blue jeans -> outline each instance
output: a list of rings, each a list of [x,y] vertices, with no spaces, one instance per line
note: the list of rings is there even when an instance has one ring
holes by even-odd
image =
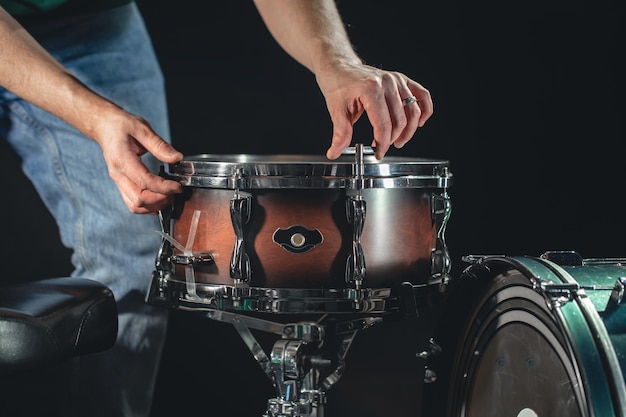
[[[119,332],[116,346],[107,352],[82,357],[72,362],[73,384],[67,391],[68,409],[63,413],[69,417],[123,416],[147,417],[166,331],[167,311],[147,305],[144,300],[160,243],[157,216],[132,214],[124,204],[117,188],[109,176],[99,145],[59,119],[0,88],[0,136],[6,139],[23,161],[23,169],[57,222],[63,244],[72,249],[73,275],[98,280],[112,289],[118,303],[119,313]],[[163,76],[143,22],[135,3],[96,14],[31,25],[25,20],[26,27],[49,52],[82,81],[95,91],[147,120],[159,135],[169,141],[169,129]],[[144,158],[155,171],[158,167],[156,161]]]

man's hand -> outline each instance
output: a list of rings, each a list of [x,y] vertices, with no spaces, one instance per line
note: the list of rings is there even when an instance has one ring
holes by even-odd
[[[182,187],[178,182],[166,179],[151,172],[143,163],[140,157],[148,151],[157,159],[165,163],[175,163],[180,161],[183,155],[157,135],[145,120],[119,109],[113,117],[103,117],[98,130],[98,135],[95,139],[101,146],[110,176],[119,188],[122,197],[131,212],[140,214],[156,212],[170,203],[173,195],[182,192]]]
[[[373,128],[373,145],[377,159],[382,159],[392,144],[397,148],[404,146],[414,135],[418,127],[422,127],[426,121],[433,113],[433,103],[428,90],[402,73],[382,70],[363,64],[348,63],[338,65],[316,73],[318,83],[325,98],[333,125],[333,135],[331,145],[326,154],[329,159],[336,159],[352,141],[353,125],[365,111]]]

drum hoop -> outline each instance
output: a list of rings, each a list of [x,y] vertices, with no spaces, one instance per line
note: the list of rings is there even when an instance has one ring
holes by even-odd
[[[269,288],[195,283],[197,298],[189,296],[186,289],[186,283],[178,280],[168,280],[168,289],[179,304],[179,308],[238,311],[268,313],[356,313],[379,314],[388,312],[388,301],[391,296],[391,288],[367,288],[359,290],[345,289]]]
[[[331,188],[354,189],[358,187],[369,188],[448,188],[451,184],[452,175],[448,169],[448,161],[438,160],[389,157],[379,162],[372,155],[366,158],[363,165],[363,174],[359,176],[355,174],[357,170],[355,162],[344,156],[333,162],[320,156],[288,155],[263,156],[255,155],[217,155],[203,154],[190,157],[178,163],[169,165],[166,175],[171,179],[179,181],[183,185],[199,187],[241,189],[270,188]]]
[[[574,347],[580,351],[587,351],[582,342],[595,345],[599,355],[600,361],[604,364],[603,368],[606,374],[606,381],[611,389],[611,394],[617,397],[611,404],[619,411],[622,416],[626,416],[626,385],[619,360],[614,348],[610,343],[610,336],[603,322],[591,300],[585,295],[585,289],[576,292],[575,298],[577,309],[587,325],[588,332],[586,341],[582,340],[583,335],[571,331],[569,325],[567,329],[569,339],[577,342]],[[545,264],[556,272],[568,283],[578,283],[575,278],[559,265],[545,259],[537,259],[536,261]],[[595,410],[596,415],[603,415],[608,411],[601,408],[606,406],[607,401],[594,399],[594,407],[600,407]],[[596,367],[587,367],[581,369],[586,375],[588,381],[598,376]],[[564,319],[563,310],[567,304],[558,310]],[[594,387],[602,385],[595,382],[588,384]]]
[[[409,176],[390,178],[366,178],[361,186],[354,178],[339,178],[325,177],[321,178],[267,177],[250,177],[235,179],[224,177],[209,177],[211,176],[169,174],[168,178],[176,181],[185,186],[204,188],[249,190],[250,189],[356,189],[360,188],[367,189],[447,189],[451,184],[450,178],[440,177]]]

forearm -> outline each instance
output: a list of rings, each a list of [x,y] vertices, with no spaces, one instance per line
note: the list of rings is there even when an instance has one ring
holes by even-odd
[[[316,74],[325,67],[341,64],[356,64],[361,63],[350,42],[345,30],[343,23],[333,0],[254,0],[256,6],[271,34],[286,52],[303,65]]]
[[[94,93],[73,76],[38,44],[24,28],[0,7],[0,85],[22,98],[63,119],[77,128],[87,135],[93,137],[97,118],[103,109],[116,109],[115,105]]]

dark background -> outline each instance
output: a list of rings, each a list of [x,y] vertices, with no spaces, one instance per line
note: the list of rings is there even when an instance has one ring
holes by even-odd
[[[445,236],[453,259],[453,277],[463,271],[462,254],[540,255],[546,250],[576,250],[584,257],[626,257],[626,218],[623,214],[625,114],[624,95],[624,18],[617,1],[535,0],[520,2],[485,1],[345,0],[338,2],[350,36],[362,58],[371,65],[402,71],[429,89],[435,102],[435,114],[408,145],[389,154],[448,160],[455,179],[450,190],[453,212]],[[332,126],[313,75],[282,51],[267,32],[251,1],[211,2],[199,9],[196,1],[139,0],[167,81],[173,142],[183,153],[323,154],[330,143]],[[259,416],[265,409],[265,399],[275,393],[230,326],[175,313],[172,317],[154,413],[170,414],[174,410],[216,412],[216,397],[236,416]],[[360,415],[378,417],[387,414],[376,407],[395,407],[395,416],[416,415],[419,404],[419,366],[414,363],[412,340],[416,331],[410,324],[397,323],[382,329],[362,332],[348,361],[349,371],[329,400]],[[56,228],[27,181],[18,175],[19,162],[2,142],[1,163],[6,169],[2,213],[5,219],[5,269],[12,276],[49,277],[69,274],[69,252],[60,245]],[[365,117],[356,125],[355,141],[369,143],[372,133]],[[380,393],[380,398],[367,397],[368,389]]]

